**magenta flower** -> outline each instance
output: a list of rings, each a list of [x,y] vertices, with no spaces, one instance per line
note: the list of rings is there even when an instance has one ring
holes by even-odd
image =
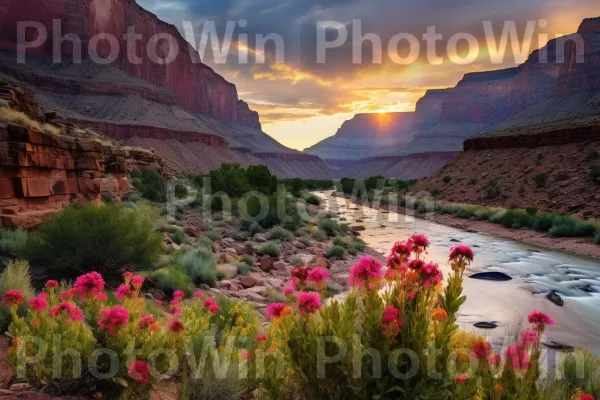
[[[184,326],[182,322],[177,318],[172,318],[174,319],[170,321],[167,327],[170,331],[178,333],[178,332],[182,332],[184,330]]]
[[[424,287],[434,286],[443,280],[443,275],[437,264],[428,263],[425,264],[418,270],[420,275],[423,280]]]
[[[476,341],[472,346],[472,356],[473,358],[477,358],[486,359],[490,354],[492,350],[491,345],[486,341]]]
[[[37,311],[37,312],[42,311],[47,308],[48,304],[48,302],[42,297],[38,296],[29,300],[29,306],[30,306],[32,310]]]
[[[399,334],[404,323],[400,318],[400,310],[392,306],[386,306],[383,313],[381,326],[383,330],[385,336],[389,338],[393,337]]]
[[[472,249],[465,245],[457,245],[459,246],[452,247],[450,253],[449,259],[453,262],[463,262],[468,263],[472,262],[474,258],[474,254]]]
[[[263,342],[268,340],[268,337],[266,335],[262,334],[258,334],[257,336],[256,334],[255,341],[258,342]]]
[[[185,297],[185,293],[183,291],[179,290],[178,290],[173,293],[173,295],[174,299],[179,300],[183,299]]]
[[[352,268],[350,272],[349,282],[351,286],[358,288],[374,289],[378,287],[383,275],[381,264],[371,257],[362,257]]]
[[[525,370],[529,369],[530,365],[530,361],[527,353],[525,348],[517,344],[512,344],[507,348],[505,356],[507,361],[511,367],[516,370]]]
[[[215,298],[207,298],[203,303],[204,305],[207,309],[210,312],[214,315],[218,313],[219,309],[219,307],[216,303],[214,299]]]
[[[425,235],[421,234],[415,234],[408,240],[412,243],[413,247],[413,251],[418,254],[422,253],[423,252],[429,247],[430,243],[428,239]]]
[[[101,310],[99,319],[98,324],[100,328],[108,330],[110,336],[112,335],[118,330],[129,322],[129,314],[127,309],[121,306],[114,306],[114,307]]]
[[[293,286],[289,285],[284,288],[284,294],[287,296],[289,296],[293,294],[295,290],[295,288]]]
[[[313,314],[321,308],[321,304],[319,294],[312,292],[301,292],[298,297],[298,308],[301,314],[308,314],[310,315]]]
[[[178,316],[182,314],[182,310],[181,307],[175,306],[172,309],[172,311],[173,315]]]
[[[146,362],[137,360],[133,362],[128,368],[128,376],[136,382],[140,384],[145,384],[149,383],[150,372],[149,371],[149,366]]]
[[[313,283],[319,284],[326,280],[330,279],[328,272],[328,271],[322,268],[312,268],[308,273],[308,281],[311,282],[315,282]]]
[[[266,312],[267,316],[271,319],[281,318],[283,312],[287,307],[285,304],[281,303],[272,303],[267,307]]]
[[[131,288],[129,284],[121,284],[117,289],[115,292],[115,297],[120,300],[124,300],[126,298],[132,297],[133,292],[132,294]]]
[[[196,298],[202,298],[204,297],[204,293],[200,290],[197,290],[194,294],[193,296]]]
[[[469,376],[466,374],[462,374],[455,377],[456,382],[460,384],[463,384],[469,380]]]
[[[301,290],[305,287],[309,276],[310,268],[306,266],[301,266],[303,267],[298,267],[292,270],[291,273],[293,283],[297,290]]]
[[[133,287],[137,290],[139,290],[142,286],[144,282],[145,278],[139,275],[136,275],[131,278],[131,283]]]
[[[59,285],[59,283],[55,280],[48,280],[45,285],[46,288],[49,289],[54,289],[58,287]]]
[[[2,300],[4,305],[8,307],[15,306],[22,304],[24,297],[23,293],[18,290],[7,290],[3,296]]]
[[[50,316],[57,317],[66,313],[70,319],[75,321],[84,322],[84,316],[83,311],[73,304],[68,302],[63,302],[58,305],[52,308],[49,312]]]
[[[147,315],[143,317],[138,321],[138,330],[140,331],[144,330],[148,328],[154,324],[154,317],[151,315]]]
[[[524,346],[535,345],[537,342],[537,335],[533,330],[529,329],[526,330],[522,332],[521,333],[521,344]]]
[[[92,297],[99,293],[103,291],[105,283],[103,279],[101,274],[97,272],[91,272],[77,278],[74,284],[74,288],[76,292],[81,298],[85,298],[88,296]]]
[[[545,327],[546,325],[550,325],[554,324],[554,320],[544,312],[537,310],[535,310],[529,314],[528,318],[528,322],[533,324],[537,327]]]
[[[414,245],[411,239],[406,240],[408,241],[401,242],[397,242],[393,245],[391,253],[396,255],[400,257],[406,262],[410,256],[413,250]]]

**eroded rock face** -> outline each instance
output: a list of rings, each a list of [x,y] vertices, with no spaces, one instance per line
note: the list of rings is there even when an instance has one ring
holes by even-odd
[[[52,135],[12,125],[0,125],[0,226],[13,227],[19,226],[30,227],[38,225],[42,219],[72,203],[100,201],[103,194],[117,200],[133,191],[124,173],[131,168],[159,167],[157,158],[151,152],[104,147],[100,142]]]
[[[258,115],[250,110],[245,103],[239,103],[236,87],[200,61],[199,55],[179,33],[176,27],[162,21],[141,7],[133,0],[54,0],[50,2],[43,0],[6,0],[0,11],[0,47],[15,51],[18,31],[17,26],[18,21],[37,21],[47,29],[47,39],[43,46],[26,50],[28,54],[44,57],[52,57],[54,45],[59,49],[63,59],[71,58],[76,51],[71,41],[54,44],[54,33],[60,33],[59,38],[72,33],[82,40],[82,57],[87,58],[89,40],[99,34],[109,34],[119,40],[118,55],[112,65],[132,76],[140,78],[153,85],[166,88],[174,92],[177,103],[191,112],[205,114],[220,120],[256,126],[260,126]],[[107,40],[100,40],[97,45],[99,58],[107,58],[118,49],[112,49]],[[142,38],[129,47],[123,38],[130,26],[135,27],[135,33]],[[36,39],[37,33],[33,28],[25,32],[28,40]],[[175,60],[164,65],[157,61],[171,58],[176,54]],[[153,40],[154,35],[164,35],[171,40]],[[53,25],[53,20],[59,20],[59,25]]]

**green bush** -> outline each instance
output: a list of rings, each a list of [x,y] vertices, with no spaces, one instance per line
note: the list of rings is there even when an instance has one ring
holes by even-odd
[[[181,183],[177,183],[174,188],[174,194],[176,198],[181,199],[186,198],[188,195],[188,190],[187,186]]]
[[[220,233],[216,231],[210,231],[206,233],[205,236],[206,237],[213,242],[221,239],[221,237],[222,237]]]
[[[502,218],[502,223],[505,227],[512,228],[528,227],[532,226],[533,219],[531,215],[525,210],[521,209],[510,209],[505,212]]]
[[[245,262],[241,262],[236,264],[237,270],[237,274],[245,276],[250,274],[252,267],[253,266]]]
[[[59,276],[68,280],[89,271],[97,271],[110,280],[121,275],[123,268],[133,269],[154,264],[162,248],[162,235],[152,230],[153,221],[131,209],[126,209],[114,204],[98,206],[88,204],[84,205],[71,206],[54,215],[49,222],[42,224],[37,232],[29,236],[27,243],[19,253],[20,257],[29,260],[32,266],[45,268],[49,276]]]
[[[273,226],[275,227],[271,228],[267,234],[267,239],[272,240],[291,241],[294,237],[292,233],[284,228],[280,226]]]
[[[318,206],[321,204],[321,201],[319,197],[313,194],[311,194],[306,198],[306,202],[313,205]]]
[[[291,265],[295,267],[303,266],[304,265],[304,261],[299,256],[295,255],[289,260]]]
[[[553,221],[553,225],[549,232],[551,236],[558,237],[575,237],[592,236],[595,231],[595,227],[592,223],[576,219],[570,216],[556,216]]]
[[[500,196],[502,191],[500,185],[497,181],[493,180],[488,182],[484,188],[484,195],[486,199],[494,199]]]
[[[6,229],[0,227],[0,255],[5,256],[12,256],[20,249],[26,244],[28,236],[26,231],[19,229],[13,231]]]
[[[325,253],[325,257],[329,258],[330,259],[344,259],[346,255],[346,249],[344,249],[344,247],[334,245],[334,246],[330,247]]]
[[[539,173],[541,174],[537,174],[534,178],[534,181],[536,185],[537,188],[542,188],[546,187],[547,182],[549,177],[548,173]]]
[[[201,248],[196,250],[190,251],[176,258],[177,264],[181,266],[183,270],[190,278],[194,284],[198,285],[205,284],[214,287],[216,284],[217,279],[216,274],[216,263],[212,252],[203,248]]]
[[[543,214],[538,214],[534,216],[532,227],[537,231],[544,232],[548,232],[552,227],[554,223],[554,219],[559,215],[552,213],[541,213]]]
[[[334,220],[329,218],[325,218],[320,221],[318,225],[319,229],[320,229],[326,233],[328,237],[334,237],[338,235],[343,232],[342,231],[338,223]]]
[[[240,262],[244,263],[251,267],[254,265],[254,262],[253,258],[248,255],[242,255],[244,256],[240,257]]]
[[[258,254],[262,256],[266,255],[274,258],[278,258],[280,255],[280,250],[279,246],[275,243],[271,242],[267,242],[259,249]]]
[[[166,182],[156,170],[145,170],[143,171],[136,171],[132,173],[132,183],[136,190],[146,199],[157,202],[166,202]]]
[[[492,223],[498,224],[502,222],[503,219],[506,212],[507,211],[502,210],[494,213],[489,216],[488,221]]]
[[[173,241],[178,245],[181,245],[183,242],[185,238],[185,235],[183,231],[179,229],[176,229],[172,237]]]
[[[329,237],[326,232],[321,229],[317,229],[319,230],[315,230],[311,235],[311,236],[315,241],[319,242],[323,242],[327,241]]]
[[[10,261],[5,269],[0,275],[0,300],[7,290],[19,290],[25,295],[25,299],[27,300],[35,296],[35,292],[32,288],[28,262],[24,261]],[[4,332],[10,323],[11,321],[10,314],[8,308],[0,305],[0,332]],[[19,309],[19,314],[24,314],[27,307],[24,302]]]
[[[158,269],[154,271],[150,274],[149,279],[159,289],[165,292],[168,297],[172,296],[175,291],[180,290],[184,291],[188,297],[193,294],[195,287],[190,278],[180,267],[172,266]]]
[[[443,181],[445,184],[449,184],[452,180],[452,177],[448,175],[446,175],[445,177],[444,175]]]

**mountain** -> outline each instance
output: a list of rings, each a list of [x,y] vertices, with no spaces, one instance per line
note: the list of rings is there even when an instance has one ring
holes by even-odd
[[[344,146],[344,135],[340,135],[341,128],[336,135],[317,144],[306,151],[312,154],[320,154],[333,167],[338,169],[348,161],[352,161],[350,170],[344,169],[345,174],[360,174],[367,169],[372,174],[399,177],[423,178],[444,165],[439,156],[449,162],[462,150],[465,140],[497,130],[522,127],[593,115],[600,113],[600,17],[583,20],[576,34],[549,41],[547,45],[531,54],[525,63],[513,68],[466,74],[454,88],[430,90],[417,102],[412,118],[412,127],[397,133],[403,137],[413,137],[409,143],[380,148],[372,129],[362,129],[361,133],[354,131],[355,141],[362,143],[373,143],[367,156]],[[323,155],[337,146],[337,155],[333,161]],[[584,62],[577,61],[583,52]],[[397,167],[391,165],[398,160]]]
[[[173,26],[162,21],[132,0],[74,0],[32,1],[6,0],[0,7],[0,73],[17,80],[32,93],[43,108],[56,111],[63,121],[94,128],[125,144],[135,144],[154,149],[175,172],[199,173],[218,166],[223,162],[238,162],[244,165],[262,163],[268,165],[281,177],[333,177],[333,171],[318,157],[301,153],[283,146],[262,131],[258,114],[239,98],[236,87],[202,62],[198,54]],[[47,39],[41,46],[27,49],[26,63],[17,63],[17,25],[18,21],[35,21],[47,29]],[[97,56],[104,59],[118,52],[111,63],[92,62],[93,53],[88,53],[88,46],[99,35],[118,37],[118,46],[111,47],[107,40],[98,40]],[[55,34],[59,37],[74,34],[81,40],[81,63],[72,61],[79,48],[72,40],[54,41]],[[123,38],[129,26],[142,38],[130,47]],[[141,55],[148,48],[155,49],[155,60]],[[26,40],[33,41],[37,34],[34,28],[26,31]],[[177,54],[171,63],[154,62],[169,58],[173,54]],[[168,40],[151,41],[157,35],[172,38]],[[62,59],[60,63],[53,62],[55,50]],[[54,20],[60,21],[57,26],[52,25]],[[134,62],[137,55],[141,62]]]

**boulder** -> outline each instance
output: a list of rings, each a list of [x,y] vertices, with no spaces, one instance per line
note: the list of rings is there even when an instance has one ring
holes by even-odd
[[[361,232],[366,230],[366,228],[365,227],[361,225],[356,225],[358,226],[350,226],[349,228],[350,232],[354,232],[353,233],[357,232]]]
[[[242,244],[238,243],[236,243],[232,246],[235,251],[237,255],[241,256],[243,255],[247,255],[249,252],[248,248]]]
[[[255,286],[259,283],[258,279],[252,276],[243,276],[239,278],[239,280],[241,284],[244,288],[251,288]]]
[[[256,242],[263,243],[267,241],[266,235],[262,233],[258,233],[254,235],[254,239]]]
[[[492,322],[478,322],[472,325],[475,327],[481,329],[493,329],[497,328],[498,325],[496,323]]]
[[[509,281],[513,278],[506,274],[499,272],[485,272],[483,273],[477,273],[470,276],[469,277],[473,279],[485,280],[494,281]]]
[[[288,264],[282,261],[278,261],[273,264],[273,268],[277,270],[277,271],[286,272],[287,270]]]
[[[564,301],[560,295],[555,291],[551,291],[551,292],[547,294],[546,298],[558,306],[564,306]]]
[[[269,256],[263,256],[259,261],[259,265],[262,271],[269,273],[274,267],[274,260]]]

